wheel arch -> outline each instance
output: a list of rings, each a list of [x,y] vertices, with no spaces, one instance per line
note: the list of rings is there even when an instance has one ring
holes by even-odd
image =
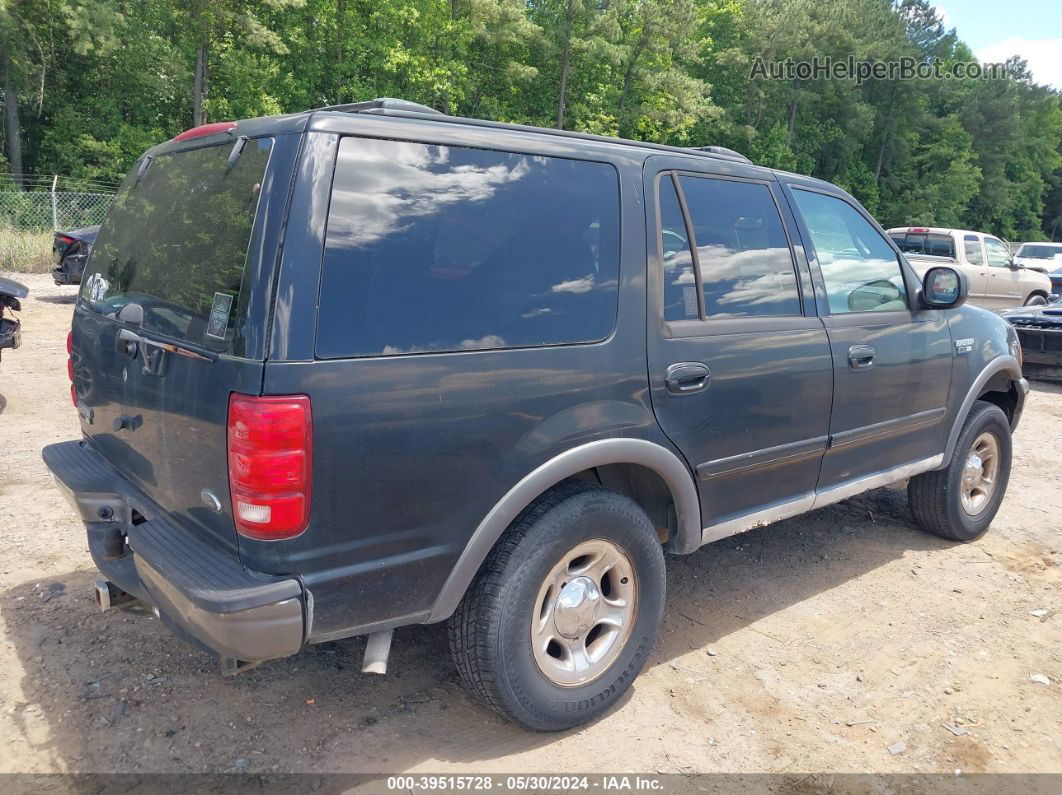
[[[502,534],[528,505],[560,482],[572,478],[590,479],[591,473],[603,471],[609,474],[594,481],[609,486],[624,474],[633,481],[640,471],[648,471],[668,489],[674,508],[674,532],[667,544],[668,551],[687,554],[699,547],[701,535],[699,500],[693,478],[685,463],[672,450],[648,440],[623,438],[598,440],[567,450],[539,466],[513,486],[480,522],[436,598],[426,623],[444,620],[452,614],[490,551]]]
[[[1016,419],[1020,412],[1021,397],[1018,386],[1022,379],[1021,367],[1017,359],[1009,354],[997,357],[987,364],[974,380],[953,419],[944,452],[943,466],[947,466],[952,456],[965,419],[977,400],[985,400],[999,406],[1007,415],[1012,427],[1016,424]]]

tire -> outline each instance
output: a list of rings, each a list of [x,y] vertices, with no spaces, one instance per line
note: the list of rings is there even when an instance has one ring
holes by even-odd
[[[591,721],[612,707],[624,694],[643,667],[654,644],[662,617],[666,586],[663,552],[654,528],[643,510],[628,497],[588,483],[566,482],[546,493],[520,515],[495,545],[449,622],[450,650],[462,679],[475,696],[513,722],[536,731],[560,731]],[[593,575],[579,572],[596,570],[595,560],[604,567],[609,549],[622,553],[599,579],[598,602],[587,596],[573,611],[592,603],[595,616],[609,610],[629,612],[624,629],[592,618],[573,626],[573,612],[565,612],[563,597]],[[580,682],[575,657],[588,661],[602,649],[608,650],[588,671]],[[588,656],[572,653],[566,662],[562,652],[581,643]],[[561,626],[572,636],[589,627],[578,639],[561,636]],[[557,635],[546,644],[542,633]],[[622,601],[629,607],[612,607]]]
[[[925,531],[949,540],[964,542],[974,541],[984,535],[998,511],[1008,485],[1012,456],[1011,430],[1006,415],[999,407],[984,401],[976,401],[961,428],[951,459],[945,468],[912,477],[908,485],[909,504],[916,523]],[[973,453],[978,452],[983,472],[987,472],[992,448],[987,436],[995,441],[995,459],[993,483],[989,493],[978,496],[976,487],[968,498],[964,501],[966,466]]]
[[[1046,305],[1047,301],[1045,297],[1039,294],[1032,294],[1025,302],[1024,306],[1039,306]]]

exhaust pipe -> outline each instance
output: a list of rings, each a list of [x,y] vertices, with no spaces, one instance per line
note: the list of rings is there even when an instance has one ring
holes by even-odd
[[[393,633],[393,629],[389,629],[373,633],[368,636],[363,662],[362,673],[386,674],[387,665]]]
[[[126,592],[108,580],[96,580],[95,585],[95,600],[101,612],[139,601],[136,597]]]

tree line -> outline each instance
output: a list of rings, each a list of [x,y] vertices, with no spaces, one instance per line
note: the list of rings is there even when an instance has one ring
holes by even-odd
[[[80,179],[118,181],[141,151],[197,123],[281,113],[389,95],[423,103],[447,113],[575,130],[687,146],[717,144],[739,150],[760,164],[821,177],[847,188],[885,225],[919,224],[976,228],[1014,240],[1062,239],[1062,105],[1057,89],[1036,84],[1017,53],[994,79],[904,79],[896,75],[769,78],[753,65],[824,58],[886,63],[905,59],[950,67],[976,58],[927,0],[0,0],[0,66],[3,82],[3,173],[9,189],[22,187],[29,177],[56,173]]]

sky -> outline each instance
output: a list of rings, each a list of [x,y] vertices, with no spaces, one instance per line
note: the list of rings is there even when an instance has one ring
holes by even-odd
[[[1035,82],[1049,84],[1062,91],[1062,4],[1057,0],[1013,0],[1005,4],[998,0],[943,0],[935,6],[943,16],[946,27],[955,27],[960,39],[966,42],[981,62],[999,62],[1016,53],[1026,59]]]

